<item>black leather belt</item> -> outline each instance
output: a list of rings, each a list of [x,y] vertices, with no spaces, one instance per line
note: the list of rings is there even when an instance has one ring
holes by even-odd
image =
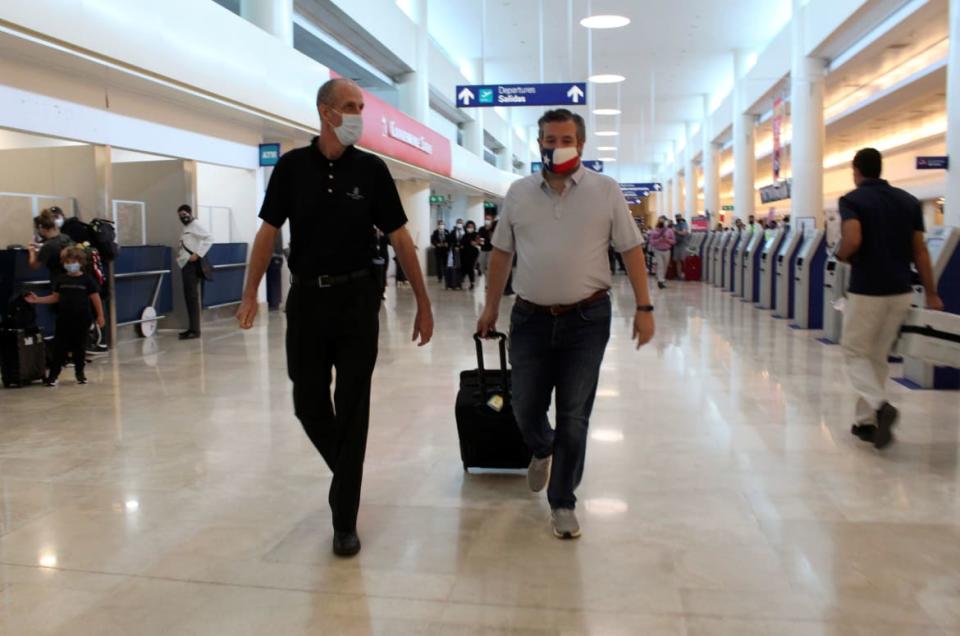
[[[362,269],[350,273],[335,275],[322,275],[314,277],[303,277],[295,275],[291,275],[291,284],[299,286],[308,287],[326,288],[341,285],[371,276],[371,269]]]
[[[592,304],[608,297],[609,290],[605,289],[596,292],[587,298],[579,302],[566,305],[553,305],[549,306],[539,305],[518,297],[516,303],[542,313],[547,313],[553,316],[559,316],[567,313],[575,309]]]

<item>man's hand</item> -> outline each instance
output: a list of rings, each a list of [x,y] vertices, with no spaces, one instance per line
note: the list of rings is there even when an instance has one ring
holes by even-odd
[[[477,333],[483,338],[488,338],[490,334],[496,331],[496,324],[498,317],[498,308],[485,306],[477,325]]]
[[[189,261],[192,262],[198,261],[200,257],[195,253],[190,256]]]
[[[632,338],[637,341],[637,349],[650,342],[654,336],[655,330],[654,320],[652,312],[641,311],[637,311],[635,315]]]
[[[35,293],[31,292],[24,296],[24,300],[30,304],[34,304],[38,303],[39,297]]]
[[[245,329],[249,329],[253,327],[258,310],[258,303],[256,297],[252,298],[244,297],[237,312],[236,316],[238,320],[240,328]]]
[[[97,326],[102,329],[105,326],[106,322],[104,316],[101,315],[97,317],[96,322]]]
[[[412,337],[412,342],[420,338],[419,347],[424,346],[430,342],[432,338],[434,326],[432,311],[431,307],[428,305],[422,307],[418,305]]]
[[[939,311],[944,311],[944,304],[938,293],[926,294],[926,304],[927,308],[932,310]]]

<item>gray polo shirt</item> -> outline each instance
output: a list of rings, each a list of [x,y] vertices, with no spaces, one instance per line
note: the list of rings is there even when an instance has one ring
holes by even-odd
[[[607,249],[612,242],[616,250],[622,253],[642,244],[642,236],[631,214],[617,182],[612,178],[587,169],[581,165],[567,180],[563,194],[559,194],[551,188],[541,173],[530,175],[514,182],[508,190],[492,242],[495,247],[503,251],[517,253],[517,269],[514,286],[520,297],[540,305],[569,304],[583,300],[597,291],[610,288],[612,283]]]

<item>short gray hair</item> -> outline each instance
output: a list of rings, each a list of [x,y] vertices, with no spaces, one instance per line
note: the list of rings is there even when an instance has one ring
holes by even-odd
[[[318,106],[321,104],[333,107],[336,103],[337,89],[342,85],[352,85],[356,83],[347,78],[333,78],[324,83],[319,89],[317,93],[317,98],[316,102]]]

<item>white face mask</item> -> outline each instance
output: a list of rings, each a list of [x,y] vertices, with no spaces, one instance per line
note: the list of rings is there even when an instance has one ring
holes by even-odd
[[[362,115],[356,114],[341,114],[342,122],[340,126],[334,128],[334,132],[341,144],[345,146],[350,146],[355,144],[360,140],[363,130],[363,122]]]
[[[55,220],[55,224],[58,229],[62,227],[64,223],[64,219],[58,216]]]
[[[78,273],[80,270],[80,262],[70,262],[64,264],[65,270],[69,273]]]

